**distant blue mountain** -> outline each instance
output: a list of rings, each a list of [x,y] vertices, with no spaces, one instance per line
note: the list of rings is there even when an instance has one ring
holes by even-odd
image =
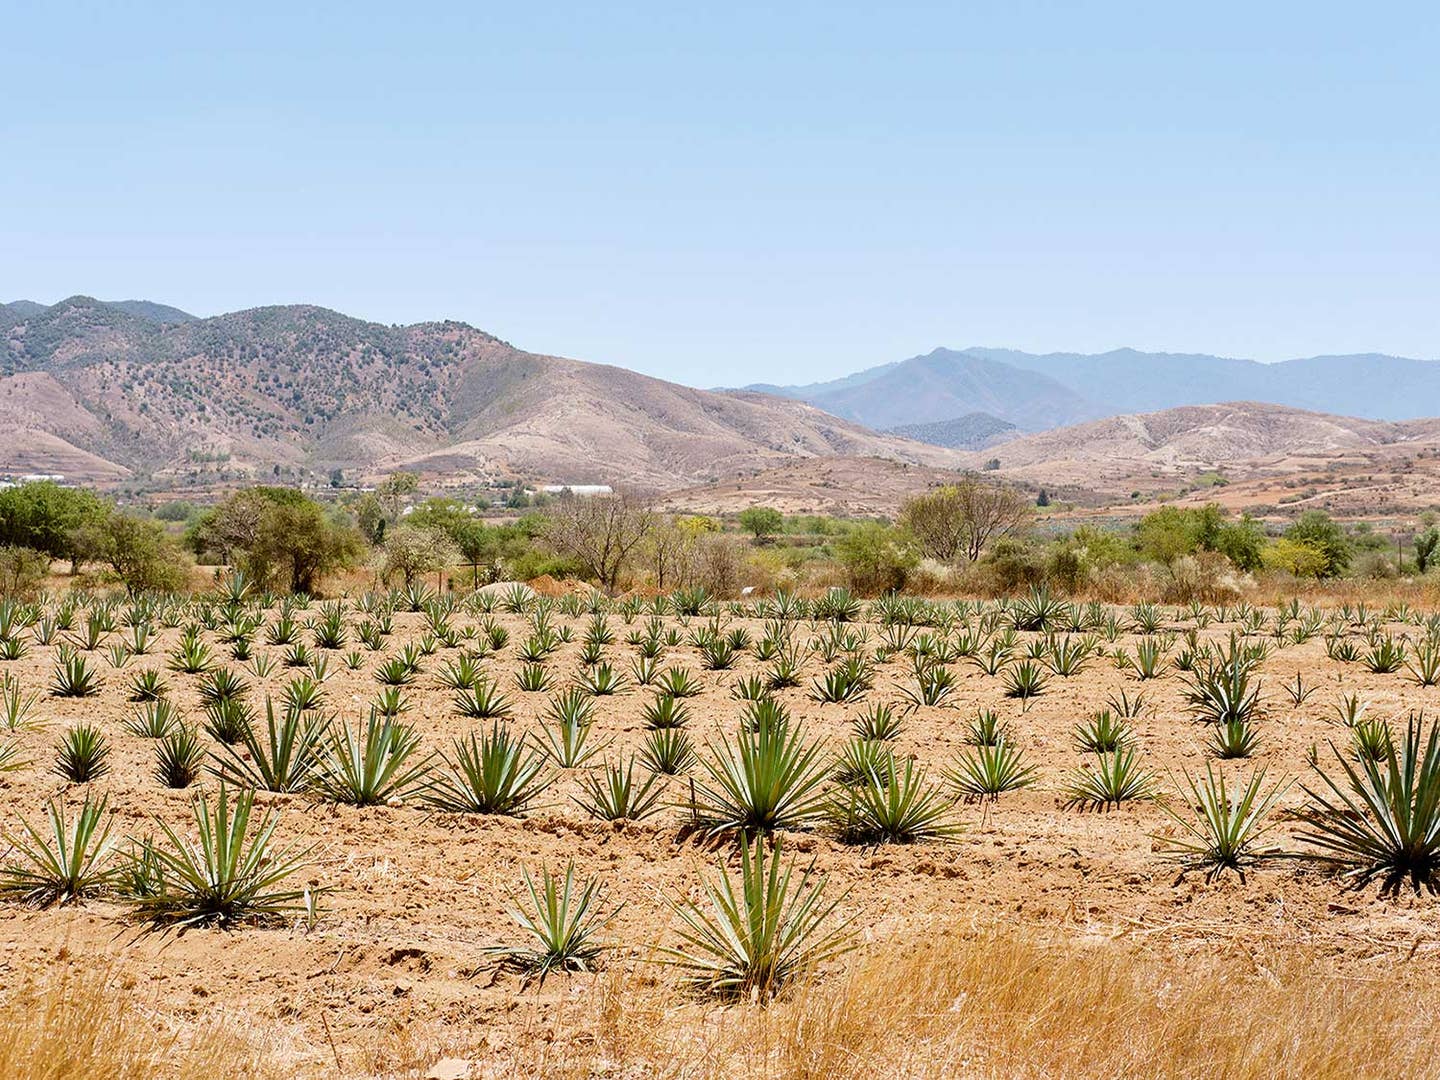
[[[1145,353],[1126,348],[1100,354],[1056,353],[1038,355],[1012,350],[974,347],[961,350],[937,349],[926,355],[867,369],[834,381],[803,386],[753,386],[748,388],[807,401],[833,413],[873,427],[889,429],[948,421],[979,411],[1032,431],[1125,413],[1155,411],[1178,406],[1247,400],[1380,420],[1401,420],[1440,415],[1440,363],[1380,354],[1311,357],[1270,364],[1201,354]]]

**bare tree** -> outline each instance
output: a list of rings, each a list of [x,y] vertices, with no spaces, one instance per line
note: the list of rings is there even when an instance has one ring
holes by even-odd
[[[1014,531],[1028,520],[1031,510],[1030,501],[1017,491],[1005,485],[967,476],[957,482],[911,498],[902,507],[900,521],[916,538],[927,556],[943,561],[952,561],[963,555],[970,562],[977,560],[991,541]]]
[[[632,499],[620,495],[582,497],[573,495],[559,500],[547,515],[544,536],[556,549],[573,557],[612,595],[616,592],[620,577],[654,524],[654,515]]]

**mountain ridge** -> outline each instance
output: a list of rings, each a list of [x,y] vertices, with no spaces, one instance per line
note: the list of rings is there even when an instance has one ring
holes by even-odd
[[[480,329],[449,320],[386,327],[312,305],[275,305],[180,322],[157,322],[151,309],[135,311],[78,295],[38,311],[13,304],[0,309],[0,436],[0,470],[52,471],[109,481],[128,476],[192,482],[327,475],[333,469],[361,478],[404,466],[456,482],[514,479],[595,482],[661,491],[761,469],[790,457],[854,455],[951,468],[959,455],[952,451],[868,430],[802,402],[746,392],[717,393],[674,384],[616,367],[526,352]]]
[[[971,347],[961,350],[939,348],[907,360],[883,364],[828,382],[766,388],[777,395],[799,398],[867,423],[882,415],[888,428],[933,422],[937,393],[954,412],[984,411],[1033,431],[1115,415],[1234,400],[1248,400],[1379,420],[1415,419],[1440,414],[1440,362],[1376,353],[1313,356],[1272,363],[1194,353],[1148,353],[1126,347],[1099,354],[1063,353],[1032,354],[1010,349]],[[1065,408],[1048,417],[1034,415],[1033,395],[1025,376],[1039,377],[1057,401],[1055,385],[1072,396]],[[934,386],[934,375],[943,361],[955,374],[949,385]],[[980,361],[988,363],[981,386],[975,386]]]

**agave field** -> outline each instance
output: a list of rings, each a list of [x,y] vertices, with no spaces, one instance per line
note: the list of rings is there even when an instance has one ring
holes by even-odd
[[[0,955],[12,988],[77,968],[101,970],[171,1032],[219,1021],[250,1040],[260,1072],[307,1075],[654,1074],[667,1064],[613,1042],[626,993],[666,1003],[656,1016],[684,1035],[665,1052],[703,1054],[707,1030],[843,982],[876,957],[953,936],[1036,930],[1069,942],[1110,942],[1184,966],[1207,956],[1260,986],[1299,948],[1337,978],[1371,980],[1404,971],[1429,984],[1440,969],[1434,893],[1440,871],[1440,614],[1399,607],[1104,606],[1069,602],[1041,590],[1007,601],[775,596],[736,604],[689,591],[661,597],[540,596],[521,584],[440,596],[422,589],[324,600],[260,594],[236,576],[206,596],[125,598],[77,595],[0,604]],[[963,1053],[986,1076],[1009,1071],[983,1039]]]

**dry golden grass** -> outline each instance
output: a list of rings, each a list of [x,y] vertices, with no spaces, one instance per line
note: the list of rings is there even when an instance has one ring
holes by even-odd
[[[1282,966],[1272,970],[1246,957],[1183,959],[1176,955],[1146,955],[1125,944],[1036,938],[1012,931],[991,931],[969,936],[951,932],[906,948],[871,947],[846,973],[814,984],[767,1008],[688,1002],[634,970],[615,971],[562,1009],[534,1007],[536,1029],[519,1050],[477,1057],[475,1075],[551,1077],[662,1076],[720,1080],[973,1077],[1433,1077],[1440,1033],[1433,1023],[1440,990],[1394,966],[1372,978],[1343,977],[1317,969],[1317,958],[1288,949]]]
[[[285,1075],[279,1068],[269,1066],[259,1052],[234,1029],[219,1020],[173,1026],[147,1008],[138,995],[101,971],[71,971],[44,983],[30,983],[10,993],[0,1005],[0,1075],[10,1080],[67,1080],[78,1077],[94,1080],[147,1080],[158,1077],[182,1077],[186,1080],[258,1080]]]

